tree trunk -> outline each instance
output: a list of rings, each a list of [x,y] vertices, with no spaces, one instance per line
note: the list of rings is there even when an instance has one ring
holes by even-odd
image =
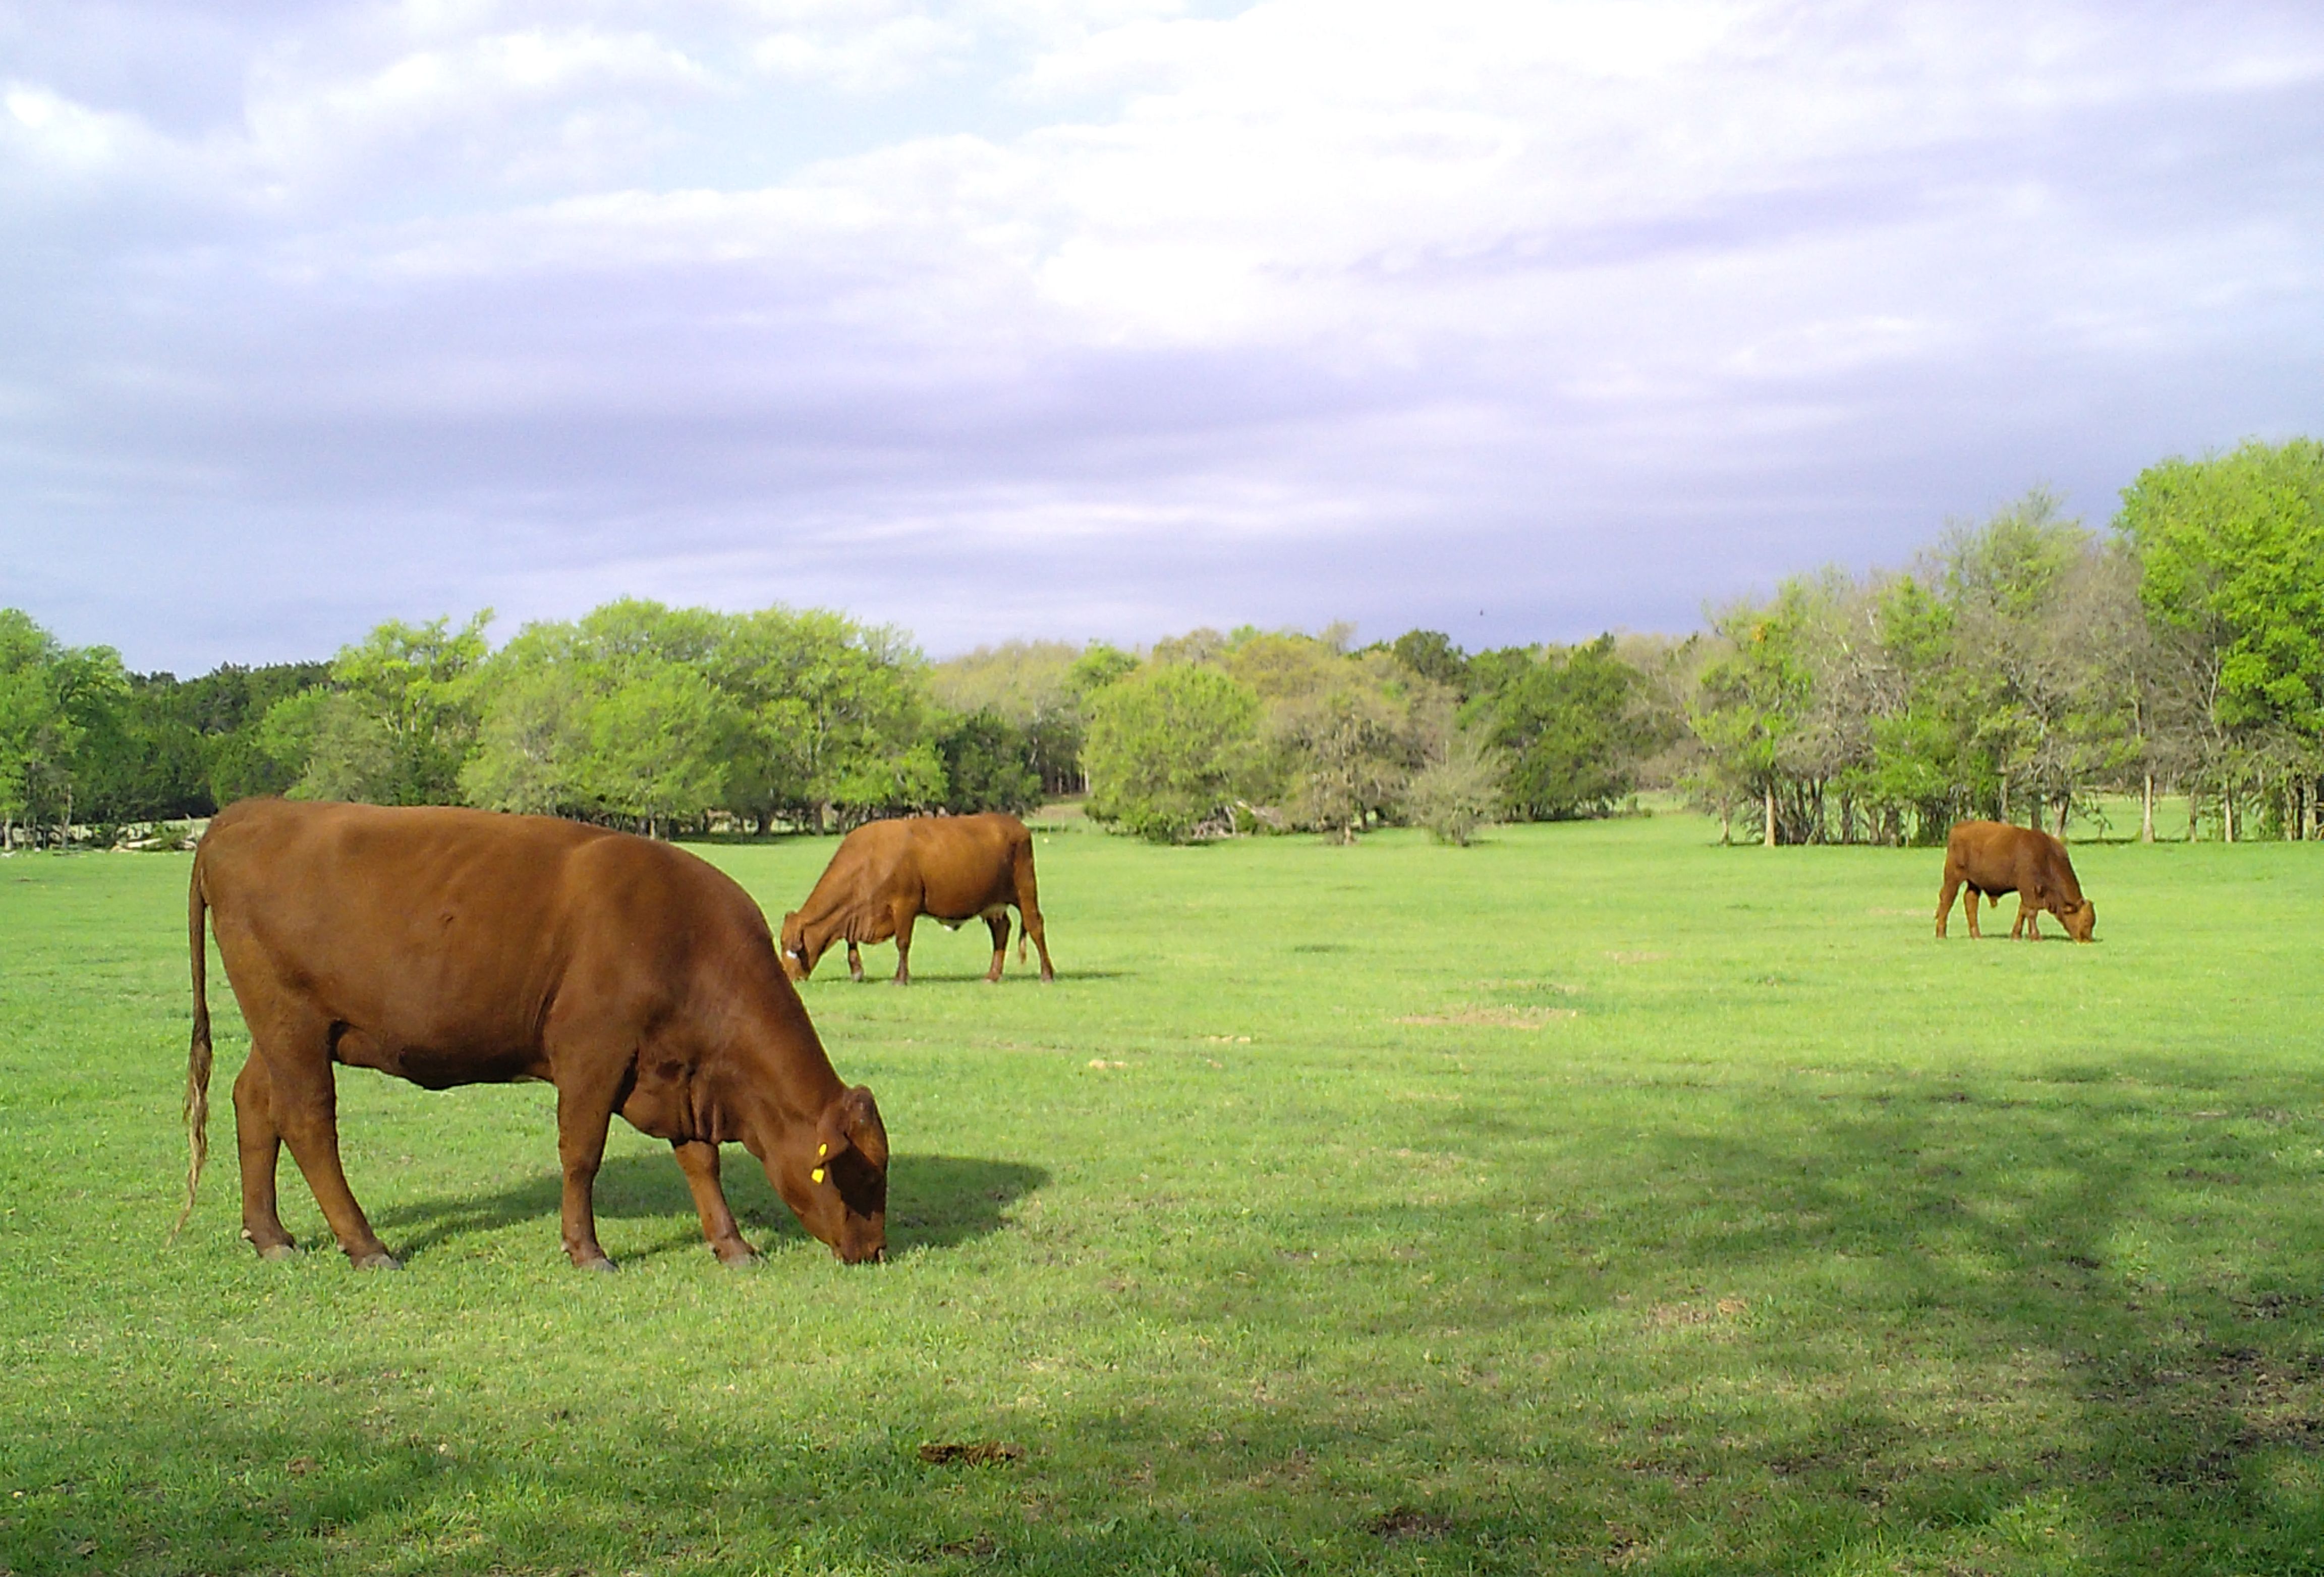
[[[2144,775],[2141,835],[2141,844],[2153,844],[2155,841],[2153,820],[2154,815],[2154,778],[2151,770]]]
[[[2236,841],[2236,807],[2233,790],[2231,787],[2222,789],[2222,808],[2224,841],[2232,845]]]
[[[1721,846],[1729,846],[1731,843],[1731,811],[1729,807],[1721,807]]]
[[[1764,792],[1764,846],[1772,849],[1777,845],[1777,835],[1775,797],[1774,787],[1771,781]]]
[[[2070,794],[2062,794],[2060,798],[2057,807],[2055,836],[2062,843],[2064,839],[2070,808]]]

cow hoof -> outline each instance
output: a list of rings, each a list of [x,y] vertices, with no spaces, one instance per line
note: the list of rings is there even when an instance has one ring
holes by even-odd
[[[576,1268],[585,1271],[599,1273],[611,1273],[617,1270],[617,1265],[607,1257],[601,1256],[593,1259],[578,1262]]]
[[[263,1260],[272,1262],[286,1261],[300,1258],[301,1251],[294,1242],[282,1242],[261,1246],[254,1245],[259,1257]]]
[[[761,1263],[761,1258],[757,1252],[745,1247],[739,1252],[718,1251],[717,1257],[721,1264],[730,1269],[747,1269]]]
[[[354,1268],[360,1271],[397,1271],[403,1268],[401,1262],[392,1255],[383,1250],[353,1260]]]

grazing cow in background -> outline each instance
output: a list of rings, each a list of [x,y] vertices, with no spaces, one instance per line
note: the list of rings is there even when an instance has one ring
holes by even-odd
[[[2089,943],[2095,925],[2095,907],[2083,895],[2061,841],[2045,833],[2005,823],[1973,821],[1955,824],[1949,835],[1935,932],[1942,939],[1957,890],[1966,887],[1965,909],[1971,938],[1979,938],[1977,900],[1981,893],[1993,904],[2003,892],[2017,892],[2019,905],[2011,936],[2039,940],[2038,915],[2045,909],[2056,914],[2074,941]]]
[[[700,859],[662,843],[567,821],[465,809],[254,800],[233,805],[213,819],[193,862],[189,915],[194,1009],[186,1109],[192,1153],[186,1210],[189,1214],[204,1161],[211,1051],[205,988],[205,909],[253,1044],[234,1089],[245,1238],[266,1259],[296,1251],[278,1216],[274,1175],[286,1141],[341,1247],[358,1268],[397,1268],[349,1190],[339,1156],[333,1064],[374,1068],[430,1089],[535,1078],[556,1085],[564,1248],[576,1268],[613,1268],[596,1237],[592,1193],[613,1113],[673,1147],[713,1250],[729,1265],[753,1259],[719,1186],[719,1145],[742,1143],[806,1229],[847,1263],[883,1258],[889,1142],[870,1091],[841,1083],[779,963],[763,914],[737,884]]]
[[[1039,951],[1043,982],[1054,980],[1037,892],[1031,835],[1018,817],[1001,812],[972,816],[896,818],[868,823],[847,835],[802,908],[784,916],[779,936],[783,965],[794,980],[806,979],[832,944],[844,940],[852,978],[864,978],[858,945],[895,938],[899,957],[894,983],[908,983],[908,951],[915,918],[924,914],[953,928],[975,917],[986,920],[994,946],[987,982],[1001,979],[1010,932],[1009,905],[1019,909],[1021,964],[1028,937]]]

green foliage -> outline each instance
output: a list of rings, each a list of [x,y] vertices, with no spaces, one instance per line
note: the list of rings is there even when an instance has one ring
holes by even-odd
[[[112,648],[65,648],[21,610],[0,607],[0,835],[19,821],[69,825],[96,763],[89,746],[118,727],[117,711],[129,694],[129,678]]]
[[[2218,653],[2215,716],[2229,729],[2277,724],[2315,739],[2324,735],[2324,442],[2300,438],[2276,446],[2253,441],[2225,456],[2201,461],[2170,460],[2146,469],[2125,493],[2118,525],[2137,549],[2144,574],[2140,594],[2158,620],[2197,637]]]
[[[1468,696],[1468,660],[1462,650],[1443,632],[1415,629],[1397,638],[1387,650],[1411,672],[1464,699]]]
[[[1083,787],[1080,753],[1084,730],[1082,697],[1138,666],[1136,658],[1098,642],[1081,650],[1064,642],[1012,641],[932,665],[928,687],[937,704],[962,716],[988,712],[1017,730],[1042,792],[1056,794],[1074,793]],[[960,800],[955,775],[955,788],[947,803]],[[991,798],[991,791],[969,798]]]
[[[1092,784],[1091,816],[1116,822],[1127,832],[1154,842],[1184,842],[1207,825],[1232,824],[1231,806],[1246,790],[1258,754],[1259,696],[1248,686],[1209,666],[1183,662],[1152,667],[1112,682],[1088,697],[1089,724],[1083,758]]]
[[[299,776],[288,791],[294,798],[360,801],[389,805],[443,804],[456,800],[461,771],[475,746],[478,724],[475,693],[477,672],[488,651],[484,631],[492,615],[484,609],[455,631],[447,616],[419,626],[391,620],[376,627],[364,641],[343,648],[331,665],[329,692],[307,691],[270,706],[262,732],[273,761],[299,763]]]
[[[1032,729],[1014,724],[992,710],[980,710],[954,719],[936,740],[946,785],[944,807],[954,815],[992,810],[1025,815],[1040,805],[1044,781],[1036,762]]]
[[[1490,666],[1496,687],[1480,692],[1466,714],[1510,760],[1505,784],[1511,809],[1526,819],[1552,820],[1604,813],[1637,787],[1640,762],[1668,742],[1668,736],[1642,708],[1639,672],[1616,656],[1614,639],[1609,633],[1576,648],[1550,650],[1539,659],[1522,666],[1503,660]]]
[[[575,624],[530,624],[493,658],[481,677],[481,743],[463,772],[460,788],[469,802],[494,808],[610,819],[649,827],[696,820],[725,799],[736,760],[746,753],[747,726],[742,708],[709,677],[720,654],[721,616],[627,599],[601,607]]]
[[[862,624],[833,611],[773,608],[734,617],[720,643],[715,677],[742,709],[752,739],[752,769],[731,795],[732,807],[746,813],[844,823],[934,807],[944,799],[943,767],[933,741],[936,710],[927,694],[927,663],[902,631]]]
[[[1480,827],[1499,818],[1508,801],[1508,758],[1478,730],[1463,729],[1448,735],[1439,755],[1413,775],[1405,789],[1404,806],[1410,821],[1426,829],[1439,844],[1466,847]]]

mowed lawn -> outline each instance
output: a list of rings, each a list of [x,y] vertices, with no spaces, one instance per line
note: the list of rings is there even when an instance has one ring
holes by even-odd
[[[729,1149],[729,1188],[766,1262],[737,1273],[714,1262],[667,1149],[617,1124],[598,1199],[618,1277],[576,1274],[558,1250],[552,1093],[534,1085],[429,1093],[359,1072],[340,1078],[347,1170],[405,1272],[352,1273],[285,1157],[285,1219],[316,1253],[267,1266],[240,1244],[229,1086],[247,1047],[221,975],[213,1165],[187,1235],[163,1247],[182,1189],[186,856],[98,854],[0,861],[0,1557],[6,1572],[2301,1572],[2324,1558],[2324,846],[2078,845],[2100,944],[2011,945],[2006,899],[1981,944],[1931,937],[1938,851],[1719,848],[1709,823],[1670,816],[1500,830],[1468,851],[1393,832],[1345,850],[1297,837],[1177,851],[1062,828],[1038,847],[1058,983],[983,986],[984,932],[921,927],[911,988],[851,984],[835,954],[803,993],[841,1074],[875,1088],[895,1144],[889,1264],[840,1268]],[[807,891],[833,843],[704,848],[777,916]],[[921,1444],[992,1441],[1024,1454],[988,1465],[925,1463]]]

